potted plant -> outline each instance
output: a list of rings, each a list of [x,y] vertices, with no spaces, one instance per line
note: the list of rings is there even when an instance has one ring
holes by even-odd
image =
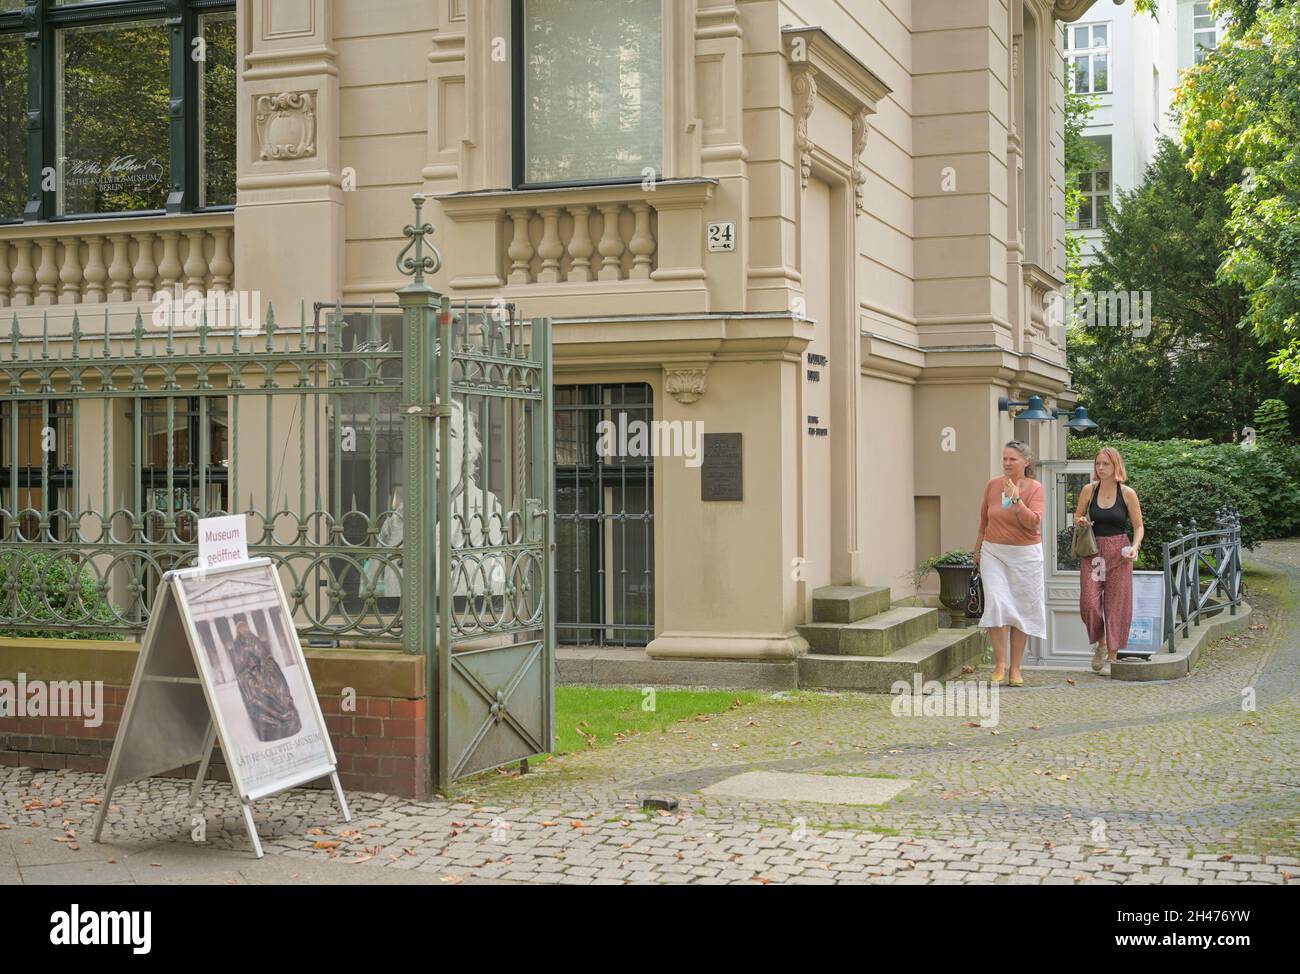
[[[940,578],[940,602],[953,613],[964,611],[970,578],[974,568],[973,552],[969,551],[954,550],[928,559],[910,573],[914,586],[918,588],[932,571],[938,571]]]

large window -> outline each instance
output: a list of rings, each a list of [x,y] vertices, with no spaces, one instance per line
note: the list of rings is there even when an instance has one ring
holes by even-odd
[[[1079,177],[1080,190],[1083,196],[1076,223],[1078,229],[1098,228],[1108,222],[1111,196],[1111,174],[1108,169],[1082,172]]]
[[[1065,25],[1067,39],[1066,54],[1070,82],[1074,91],[1082,93],[1101,93],[1110,91],[1109,74],[1109,24],[1093,24],[1089,25]]]
[[[186,211],[235,204],[235,17],[230,0],[32,0],[0,0],[0,221]]]
[[[1217,26],[1208,0],[1199,0],[1193,4],[1193,41],[1194,63],[1201,64],[1217,45]]]
[[[556,386],[554,398],[556,542],[554,573],[557,640],[569,644],[644,646],[654,637],[654,562],[653,459],[647,456],[605,455],[601,449],[600,422],[628,428],[653,420],[652,390],[645,384]]]
[[[662,174],[662,0],[514,0],[515,60],[515,178],[517,184],[629,181]]]

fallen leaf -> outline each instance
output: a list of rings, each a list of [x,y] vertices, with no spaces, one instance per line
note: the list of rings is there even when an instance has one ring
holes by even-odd
[[[991,734],[996,736],[1000,735],[1000,731],[997,729],[991,729]]]
[[[573,820],[570,822],[570,826],[575,829],[581,829],[585,828],[585,824],[579,820]]]
[[[445,883],[458,884],[462,882],[464,877],[462,875],[452,874],[440,876],[440,880]]]
[[[963,665],[961,672],[964,674],[974,673],[974,669],[972,666],[967,664],[968,665]]]
[[[1057,780],[1062,782],[1070,780],[1071,776],[1063,774],[1057,776]]]
[[[356,864],[364,862],[374,858],[374,854],[368,854],[346,861],[350,864]]]
[[[65,801],[61,798],[56,798],[50,803],[51,807],[55,808],[62,807]]]
[[[1072,677],[1067,677],[1066,682],[1071,686],[1077,686],[1076,682]]]
[[[558,825],[558,822],[550,820],[547,820],[540,823],[542,827],[554,827]]]
[[[324,829],[317,827],[311,827],[306,832],[307,835],[322,835],[326,834]]]
[[[337,849],[343,845],[342,841],[336,840],[322,840],[314,843],[312,848],[316,849],[333,850]]]
[[[1233,856],[1230,854],[1225,854],[1217,857],[1217,861],[1223,862],[1232,860]]]
[[[1054,848],[1054,842],[1048,840],[1043,843],[1044,849],[1049,850]]]
[[[29,803],[24,806],[24,811],[33,811],[44,807],[44,803],[37,799],[32,799]]]
[[[1033,731],[1037,731],[1041,729],[1040,725],[1035,724],[1031,724],[1029,729]]]
[[[765,885],[769,885],[773,881],[769,878],[761,875],[757,875],[753,878],[757,881]]]
[[[968,721],[964,722],[963,726],[970,727],[979,727],[980,723],[976,721]]]

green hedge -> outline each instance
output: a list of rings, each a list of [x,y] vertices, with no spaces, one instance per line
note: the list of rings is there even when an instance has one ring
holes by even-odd
[[[85,627],[74,630],[30,628],[0,629],[0,635],[12,637],[123,640],[123,635],[93,626],[96,622],[108,627],[116,621],[113,608],[99,589],[95,572],[88,564],[71,562],[68,557],[11,552],[0,556],[0,618],[14,618],[13,601],[15,584],[20,608],[15,617],[23,621],[53,620],[57,617],[83,622]],[[38,580],[43,591],[38,595]]]
[[[1147,530],[1143,554],[1158,558],[1159,545],[1176,537],[1178,523],[1187,529],[1194,518],[1201,529],[1215,526],[1220,513],[1229,509],[1241,518],[1243,546],[1252,548],[1265,539],[1300,535],[1300,447],[1262,442],[1253,449],[1201,440],[1176,439],[1160,441],[1144,441],[1119,438],[1070,437],[1069,458],[1091,460],[1102,446],[1114,446],[1123,455],[1129,476],[1129,483],[1139,495]]]

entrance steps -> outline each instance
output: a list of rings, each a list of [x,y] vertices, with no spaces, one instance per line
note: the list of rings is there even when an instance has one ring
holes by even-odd
[[[810,653],[797,659],[799,687],[887,692],[897,679],[911,684],[916,673],[924,680],[941,680],[959,674],[963,665],[977,663],[983,651],[983,633],[977,629],[940,629],[938,609],[892,605],[890,589],[849,586],[827,586],[813,592],[813,621],[796,629],[809,643]]]
[[[801,688],[889,692],[893,683],[900,680],[911,686],[917,673],[923,681],[941,680],[960,674],[963,665],[978,663],[984,646],[982,631],[976,628],[944,628],[944,618],[938,609],[893,604],[890,589],[829,585],[813,592],[812,622],[796,627],[809,645],[809,654],[787,660],[653,659],[640,650],[596,647],[557,647],[556,678],[562,684],[621,686],[686,686],[788,690]]]

